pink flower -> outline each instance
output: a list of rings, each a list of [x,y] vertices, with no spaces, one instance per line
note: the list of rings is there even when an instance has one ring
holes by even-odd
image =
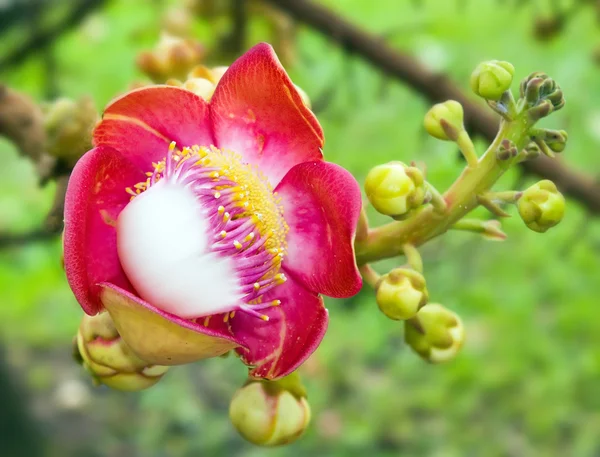
[[[109,104],[94,134],[94,148],[81,159],[73,171],[66,196],[65,219],[65,268],[70,286],[85,312],[93,315],[105,309],[110,313],[120,334],[137,355],[152,364],[175,365],[220,355],[234,348],[256,377],[274,379],[291,373],[317,348],[327,328],[328,313],[319,294],[346,298],[358,292],[362,283],[354,260],[353,241],[361,203],[359,187],[349,172],[322,159],[323,133],[317,120],[304,103],[269,45],[259,44],[235,62],[223,76],[209,103],[193,93],[176,87],[154,86],[132,91]]]

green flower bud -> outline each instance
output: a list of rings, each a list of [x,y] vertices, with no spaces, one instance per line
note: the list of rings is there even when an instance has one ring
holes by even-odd
[[[545,134],[544,141],[549,148],[554,152],[558,153],[563,152],[566,146],[568,138],[568,133],[564,130],[554,130],[546,129]]]
[[[465,337],[464,325],[458,315],[439,304],[428,304],[419,310],[416,317],[405,323],[405,341],[414,351],[424,359],[433,363],[442,363],[453,359],[463,345]]]
[[[499,100],[504,92],[509,90],[513,80],[514,68],[509,62],[493,60],[480,63],[473,72],[470,79],[470,85],[474,93],[483,98],[489,100]]]
[[[137,357],[124,342],[118,333],[108,312],[105,312],[92,317],[84,314],[77,337],[75,358],[89,371],[96,382],[118,390],[129,391],[136,391],[148,388],[158,382],[166,372],[168,367],[156,365],[151,365]]]
[[[564,216],[565,206],[565,200],[563,196],[557,189],[554,183],[549,180],[543,180],[526,189],[517,203],[519,214],[529,229],[542,233],[560,222]]]
[[[61,98],[46,106],[44,110],[44,126],[46,134],[46,150],[51,156],[63,160],[67,166],[72,167],[82,155],[92,148],[92,133],[99,119],[99,116],[93,101],[90,97],[84,97],[76,101],[65,98]]]
[[[426,304],[428,300],[428,292],[426,286],[426,282],[422,274],[414,270],[406,268],[398,268],[383,276],[381,278],[376,287],[376,301],[381,311],[389,318],[395,320],[405,320],[413,317],[417,314],[418,310]]]
[[[464,131],[463,119],[464,119],[463,107],[459,102],[452,100],[434,105],[426,114],[424,120],[424,126],[427,132],[432,136],[438,139],[446,141],[456,141],[461,133]]]
[[[293,374],[278,381],[252,380],[236,392],[231,402],[229,412],[231,421],[234,426],[243,437],[252,443],[263,446],[275,446],[291,443],[301,436],[308,426],[311,415],[310,409],[303,387],[299,385],[299,379],[297,374]]]
[[[425,181],[422,173],[417,167],[410,167],[401,162],[396,161],[374,167],[367,175],[365,183],[365,189],[367,197],[376,210],[382,214],[393,216],[400,216],[405,215],[411,210],[423,205],[426,196]]]

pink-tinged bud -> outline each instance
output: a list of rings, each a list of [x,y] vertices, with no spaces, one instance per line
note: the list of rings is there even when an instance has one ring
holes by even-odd
[[[298,375],[293,374],[278,381],[250,381],[235,393],[230,405],[230,418],[234,426],[243,437],[252,443],[263,446],[275,446],[291,443],[301,436],[309,425],[311,414],[305,391],[300,383]]]
[[[75,355],[89,372],[97,383],[106,385],[117,390],[132,391],[143,390],[157,383],[167,371],[168,367],[156,365],[151,365],[136,356],[120,337],[108,312],[104,312],[93,317],[84,315],[78,332],[75,351]]]

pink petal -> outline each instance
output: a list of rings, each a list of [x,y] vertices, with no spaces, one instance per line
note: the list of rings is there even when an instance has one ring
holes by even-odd
[[[98,297],[100,290],[97,284],[105,280],[131,291],[131,287],[121,267],[117,253],[115,224],[119,213],[130,202],[130,196],[124,189],[146,179],[144,173],[113,149],[106,147],[97,147],[84,155],[76,165],[71,175],[66,195],[65,204],[64,258],[67,279],[78,301],[86,313],[93,315],[99,312],[102,306]]]
[[[290,278],[284,283],[263,296],[263,302],[280,299],[282,304],[260,311],[270,317],[268,322],[238,311],[230,322],[232,333],[242,342],[244,347],[236,349],[242,361],[253,368],[250,373],[252,376],[269,379],[275,379],[288,375],[304,362],[318,347],[326,331],[328,322],[328,313],[321,298],[306,289]]]
[[[152,161],[160,161],[167,155],[168,145],[175,140],[179,147],[197,145],[209,146],[214,142],[207,103],[200,97],[191,92],[177,87],[167,86],[148,86],[128,93],[111,102],[105,110],[102,120],[94,132],[94,144],[110,146],[116,149],[135,164],[147,171],[152,171]]]
[[[246,162],[258,164],[274,187],[290,168],[299,163],[322,158],[323,135],[321,127],[312,113],[304,104],[300,96],[278,60],[270,45],[262,43],[254,47],[231,65],[220,81],[211,100],[211,113],[218,147],[232,150],[242,155]]]
[[[179,365],[221,355],[239,346],[239,342],[230,334],[227,325],[220,316],[211,316],[209,327],[166,313],[154,307],[132,294],[111,284],[103,283],[102,288],[101,299],[104,306],[110,314],[120,335],[131,349],[142,359],[152,364],[165,365]]]
[[[362,287],[362,280],[356,265],[353,243],[361,206],[360,190],[356,181],[350,173],[338,165],[321,161],[301,164],[291,169],[275,190],[281,196],[284,209],[284,216],[289,226],[287,255],[284,260],[283,267],[286,273],[295,278],[313,292],[341,298],[355,295]]]

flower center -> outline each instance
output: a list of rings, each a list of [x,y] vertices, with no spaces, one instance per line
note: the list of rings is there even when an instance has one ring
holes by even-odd
[[[117,242],[120,261],[127,276],[141,297],[158,308],[183,318],[198,318],[223,313],[226,321],[239,309],[263,319],[269,319],[259,310],[280,304],[279,300],[263,301],[263,295],[286,280],[280,269],[286,250],[286,237],[288,229],[280,202],[267,180],[255,166],[243,163],[240,156],[231,151],[195,146],[178,150],[172,142],[166,159],[153,164],[154,170],[147,173],[147,180],[125,190],[132,195],[132,199],[119,216],[117,224]]]

